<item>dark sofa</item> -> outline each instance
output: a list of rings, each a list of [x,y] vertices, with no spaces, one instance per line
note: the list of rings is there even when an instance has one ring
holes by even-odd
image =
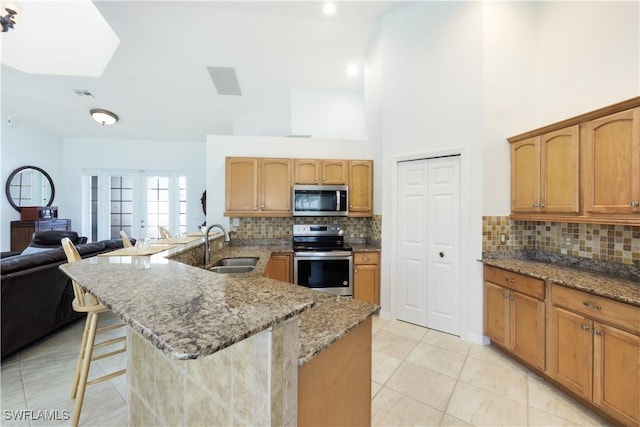
[[[68,262],[62,246],[58,248],[36,253],[6,257],[0,260],[1,288],[1,354],[2,358],[43,337],[55,330],[85,315],[82,313],[77,313],[72,309],[73,291],[70,279],[57,266]],[[85,258],[123,247],[122,239],[115,239],[75,245],[80,255]]]

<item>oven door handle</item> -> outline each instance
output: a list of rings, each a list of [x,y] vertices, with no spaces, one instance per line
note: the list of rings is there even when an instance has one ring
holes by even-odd
[[[308,258],[312,257],[322,259],[328,259],[339,258],[343,259],[346,257],[352,257],[354,252],[348,251],[337,251],[315,252],[309,252],[305,251],[303,252],[294,252],[294,257],[299,258]]]

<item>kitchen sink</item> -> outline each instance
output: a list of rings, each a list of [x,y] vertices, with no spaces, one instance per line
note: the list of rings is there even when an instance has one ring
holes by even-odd
[[[250,266],[254,267],[257,263],[259,258],[255,257],[238,257],[234,258],[225,258],[221,259],[214,264],[214,266]]]
[[[237,257],[233,258],[224,258],[219,260],[210,267],[209,270],[218,273],[243,273],[252,271],[255,267],[259,259],[260,258],[254,257]]]
[[[243,273],[252,271],[256,267],[253,265],[215,265],[211,267],[210,266],[209,270],[217,273]]]

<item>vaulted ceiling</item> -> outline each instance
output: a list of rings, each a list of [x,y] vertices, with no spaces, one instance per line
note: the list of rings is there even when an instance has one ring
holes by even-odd
[[[0,35],[1,47],[8,53],[20,33],[21,48],[42,64],[42,72],[23,72],[2,60],[2,104],[11,110],[34,119],[64,137],[201,140],[208,134],[232,134],[234,120],[295,89],[363,91],[363,58],[382,14],[407,3],[374,1],[336,2],[337,10],[333,16],[323,15],[321,2],[221,1],[105,1],[92,3],[107,24],[84,17],[81,8],[68,8],[73,2],[25,2],[20,18],[14,29]],[[206,67],[231,67],[235,69],[242,96],[219,95]],[[101,73],[91,76],[85,69],[76,73],[65,68],[93,63],[93,54],[104,49],[110,57]],[[115,126],[103,127],[90,119],[89,110],[93,108],[109,109],[119,115],[121,121]],[[51,21],[29,23],[30,12],[52,5],[60,6],[46,12]],[[356,78],[347,76],[345,69],[352,62],[360,63],[360,72]],[[90,95],[77,94],[78,89],[86,90]],[[103,35],[105,29],[116,37]],[[38,54],[38,46],[48,52]]]

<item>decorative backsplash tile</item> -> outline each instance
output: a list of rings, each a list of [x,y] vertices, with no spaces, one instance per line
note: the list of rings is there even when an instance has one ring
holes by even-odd
[[[504,251],[528,249],[535,249],[550,253],[554,253],[596,260],[626,264],[640,263],[640,227],[624,225],[578,224],[569,223],[525,221],[513,220],[506,216],[484,216],[483,221],[483,252]],[[500,241],[503,234],[505,242]]]
[[[292,238],[292,228],[294,224],[339,224],[345,231],[345,240],[349,243],[355,244],[372,243],[379,243],[381,239],[381,215],[376,215],[372,218],[325,217],[299,217],[273,218],[251,217],[235,218],[239,220],[239,225],[232,228],[234,239],[288,239]],[[230,223],[234,223],[232,217]]]

